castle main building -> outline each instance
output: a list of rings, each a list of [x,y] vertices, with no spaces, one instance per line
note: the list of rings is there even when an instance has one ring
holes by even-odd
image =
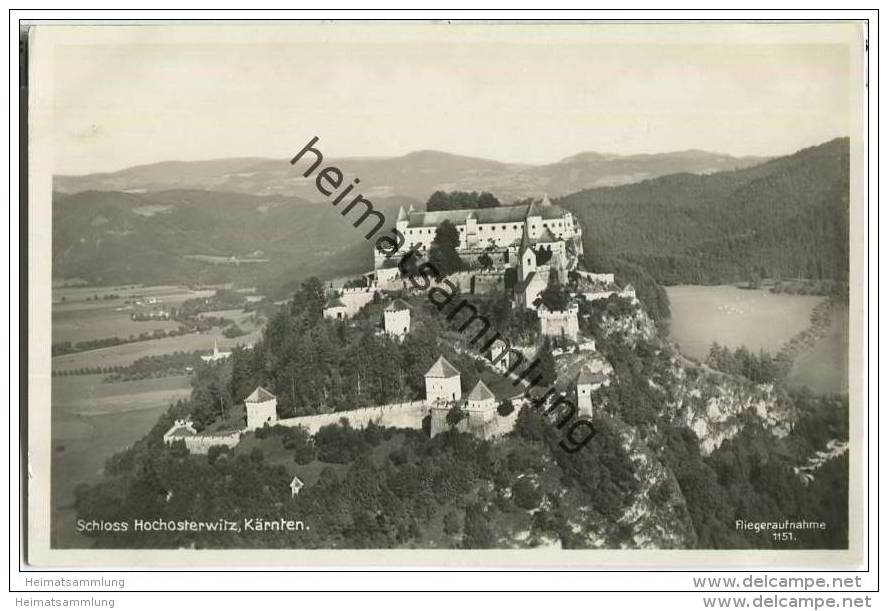
[[[414,248],[421,254],[425,254],[435,237],[437,227],[445,220],[450,221],[458,230],[460,237],[459,255],[470,265],[478,265],[478,257],[486,253],[497,267],[512,267],[518,265],[522,245],[528,238],[536,242],[560,242],[569,243],[573,246],[567,249],[575,257],[582,255],[581,227],[571,213],[552,204],[546,195],[540,203],[532,202],[528,205],[508,206],[467,210],[448,210],[429,212],[415,212],[412,207],[407,212],[401,207],[396,222],[396,229],[406,238],[402,252]],[[377,251],[374,254],[374,266],[377,270],[395,265],[396,261]]]

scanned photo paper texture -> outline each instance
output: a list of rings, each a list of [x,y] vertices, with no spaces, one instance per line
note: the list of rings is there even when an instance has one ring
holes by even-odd
[[[33,25],[29,37],[29,214],[28,561],[39,566],[538,566],[543,567],[858,566],[863,562],[866,400],[863,340],[865,23],[451,23],[295,22],[287,23]]]

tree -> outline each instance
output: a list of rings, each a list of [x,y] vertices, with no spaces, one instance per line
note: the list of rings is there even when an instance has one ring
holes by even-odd
[[[552,354],[551,343],[547,336],[543,341],[536,355],[540,362],[539,373],[542,377],[542,381],[543,385],[550,386],[554,384],[557,378],[557,374],[554,357]]]
[[[427,201],[426,208],[429,211],[450,210],[461,210],[491,208],[500,206],[500,202],[495,196],[488,192],[471,192],[457,191],[449,192],[437,191],[431,195]]]
[[[536,250],[534,252],[537,266],[542,266],[548,264],[552,258],[553,252],[550,246],[546,245],[547,246],[541,246]]]
[[[478,258],[478,262],[481,267],[485,268],[489,268],[493,266],[493,261],[489,254],[485,252],[481,254]]]
[[[238,337],[246,333],[235,323],[233,323],[227,327],[223,331],[223,335],[227,338],[233,338]]]
[[[220,457],[226,454],[230,454],[231,452],[230,448],[226,446],[222,445],[215,445],[208,448],[207,457],[209,464],[214,464],[218,459]]]
[[[517,506],[526,510],[533,510],[537,508],[542,500],[542,495],[537,489],[536,485],[529,478],[525,477],[518,480],[513,487],[513,497]]]
[[[294,461],[299,464],[307,464],[313,461],[317,456],[317,451],[313,441],[308,431],[301,427],[286,428],[286,435],[283,442],[284,448],[294,451]]]
[[[295,293],[290,304],[291,313],[296,314],[303,314],[312,320],[316,320],[322,316],[322,310],[326,299],[323,282],[316,277],[312,276],[304,281],[301,285],[300,290]]]
[[[455,249],[459,247],[460,239],[458,229],[448,220],[444,220],[438,225],[433,243],[442,246],[446,246]]]
[[[470,549],[487,549],[495,546],[496,541],[488,523],[485,513],[479,505],[473,504],[466,508],[464,524],[464,532],[463,547]]]
[[[505,417],[509,415],[514,411],[514,407],[511,401],[507,400],[502,400],[497,408],[497,411],[500,416]]]
[[[455,535],[460,533],[461,529],[460,518],[456,511],[452,510],[444,515],[444,532],[449,535]]]
[[[553,274],[549,279],[547,286],[540,294],[537,301],[538,301],[551,311],[563,311],[567,309],[571,299],[570,293],[566,286],[559,283],[556,277]]]
[[[460,241],[458,229],[449,221],[445,220],[437,227],[435,237],[429,250],[429,261],[439,273],[446,275],[462,270],[465,266],[457,251]]]
[[[452,427],[457,426],[460,421],[464,419],[467,415],[458,405],[454,405],[447,413],[445,418],[448,425]]]

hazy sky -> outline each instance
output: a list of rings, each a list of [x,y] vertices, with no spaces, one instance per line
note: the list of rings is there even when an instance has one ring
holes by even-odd
[[[303,41],[296,35],[283,44],[226,43],[223,36],[210,44],[97,44],[56,47],[53,89],[55,173],[87,173],[164,160],[195,160],[237,156],[290,157],[313,135],[319,136],[322,150],[331,156],[394,156],[425,148],[512,162],[549,163],[585,150],[626,154],[698,148],[740,155],[778,155],[849,134],[849,47],[823,44],[646,44],[642,35],[632,44],[560,41],[551,27],[526,41],[463,39],[459,36],[394,42]]]

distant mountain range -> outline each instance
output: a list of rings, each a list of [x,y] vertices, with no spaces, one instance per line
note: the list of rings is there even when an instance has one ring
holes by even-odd
[[[529,196],[539,196],[544,192],[557,196],[592,187],[622,185],[677,172],[703,174],[752,166],[766,160],[760,157],[738,157],[696,150],[626,156],[585,152],[548,165],[512,164],[433,151],[418,151],[400,157],[325,159],[325,163],[334,164],[351,177],[360,176],[364,194],[370,197],[407,196],[424,202],[435,190],[490,191],[506,203]],[[54,178],[54,190],[63,194],[94,190],[144,193],[179,189],[196,189],[245,193],[254,195],[294,196],[313,201],[322,199],[311,180],[304,178],[286,159],[232,158],[206,161],[169,161],[132,167],[115,172],[75,176],[59,175]]]
[[[680,172],[626,185],[585,189],[554,200],[575,213],[582,221],[587,258],[613,269],[619,261],[643,266],[660,283],[720,283],[775,276],[846,279],[848,272],[848,220],[849,140],[840,139],[749,167],[750,159],[741,160],[698,151],[630,157],[583,153],[547,166],[518,166],[433,152],[420,152],[395,159],[350,159],[333,162],[362,178],[362,185],[377,181],[373,204],[392,221],[400,205],[421,207],[428,193],[436,189],[488,190],[516,194],[558,193],[552,185],[600,183],[685,168]],[[73,193],[55,191],[53,199],[53,278],[81,278],[93,284],[180,282],[207,283],[231,281],[278,290],[313,274],[325,278],[361,273],[372,266],[370,247],[360,234],[331,207],[288,192],[296,191],[318,197],[313,184],[307,184],[287,162],[256,159],[230,159],[200,162],[164,162],[101,175],[56,178],[56,187]],[[707,173],[721,165],[733,168],[739,165],[748,167]],[[504,191],[493,188],[502,179]],[[525,187],[516,191],[518,178]]]
[[[744,169],[701,175],[680,173],[618,187],[587,189],[554,201],[575,213],[583,224],[585,252],[599,258],[617,258],[640,264],[662,284],[702,284],[725,283],[777,277],[847,282],[849,270],[849,139],[841,138]]]

